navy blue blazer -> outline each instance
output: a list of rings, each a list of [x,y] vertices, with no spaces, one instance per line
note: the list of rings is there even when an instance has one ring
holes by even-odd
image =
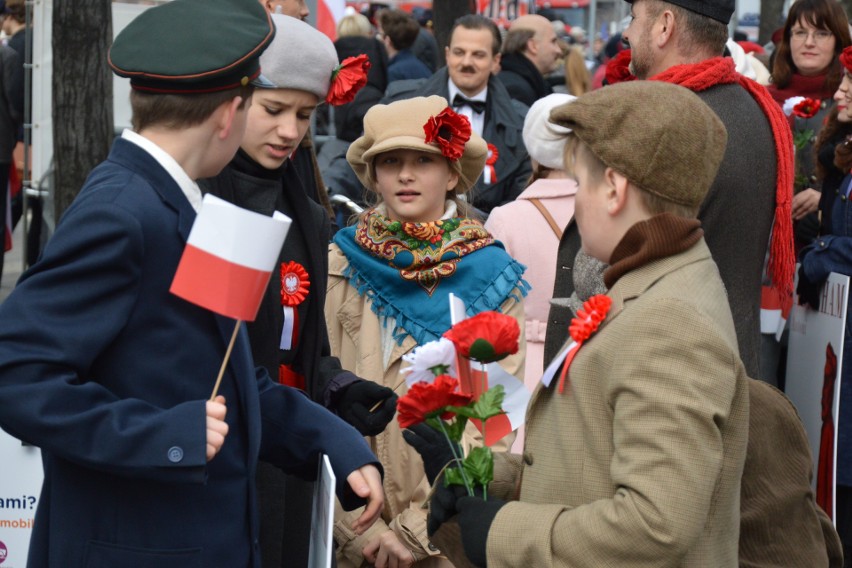
[[[159,567],[259,566],[255,470],[259,457],[303,477],[314,477],[320,451],[329,455],[338,478],[338,494],[345,494],[345,477],[358,467],[377,461],[358,432],[299,392],[273,383],[266,372],[254,367],[244,327],[239,335],[219,392],[227,398],[229,433],[220,454],[206,463],[205,402],[211,391],[235,323],[174,296],[168,290],[196,214],[176,183],[151,156],[132,143],[119,138],[106,161],[94,169],[73,205],[68,209],[39,262],[27,272],[0,310],[0,424],[8,433],[42,448],[45,476],[30,548],[30,566],[113,566]]]

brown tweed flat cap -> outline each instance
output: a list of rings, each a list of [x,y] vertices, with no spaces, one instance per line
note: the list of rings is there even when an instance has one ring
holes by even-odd
[[[603,163],[621,173],[640,188],[677,204],[694,207],[701,203],[715,178],[726,148],[727,132],[721,120],[698,96],[684,87],[657,81],[634,81],[612,85],[587,93],[572,103],[555,108],[550,115],[550,121],[570,129]]]

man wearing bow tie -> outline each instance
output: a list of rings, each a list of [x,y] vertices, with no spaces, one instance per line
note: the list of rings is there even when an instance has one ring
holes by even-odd
[[[471,121],[472,129],[489,143],[489,162],[472,192],[472,204],[486,215],[495,207],[514,200],[523,190],[531,174],[529,159],[521,137],[524,117],[528,108],[520,102],[513,100],[496,76],[500,69],[501,36],[497,27],[490,19],[477,15],[467,15],[456,20],[445,53],[447,65],[425,80],[396,81],[389,87],[383,103],[418,96],[440,95],[448,100],[455,111],[468,117]]]

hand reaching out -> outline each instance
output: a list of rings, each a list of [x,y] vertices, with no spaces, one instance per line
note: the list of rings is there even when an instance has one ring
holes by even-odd
[[[809,214],[818,210],[821,193],[819,191],[809,188],[807,188],[794,195],[792,200],[791,207],[793,220],[797,221]]]
[[[366,465],[352,472],[347,478],[347,482],[356,495],[367,500],[367,504],[362,515],[352,524],[352,529],[355,533],[360,535],[368,528],[374,524],[381,514],[384,503],[384,497],[381,476],[377,468],[372,465]]]

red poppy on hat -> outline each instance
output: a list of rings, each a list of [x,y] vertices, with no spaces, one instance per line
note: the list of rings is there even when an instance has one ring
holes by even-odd
[[[348,57],[333,70],[330,88],[326,98],[328,104],[336,106],[351,102],[361,88],[367,84],[367,75],[371,65],[367,55],[362,54],[355,57]]]
[[[458,160],[464,153],[465,145],[470,138],[472,130],[469,120],[466,116],[455,113],[451,108],[447,107],[436,116],[431,116],[424,126],[425,140],[426,144],[437,143],[443,156],[452,161]]]

